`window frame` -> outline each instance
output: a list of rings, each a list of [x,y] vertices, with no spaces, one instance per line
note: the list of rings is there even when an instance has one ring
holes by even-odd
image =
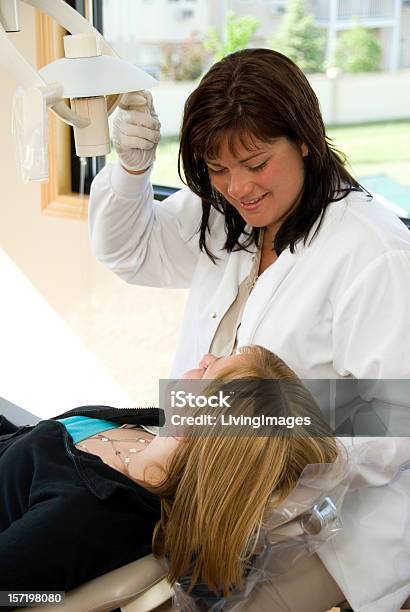
[[[86,219],[88,215],[88,196],[83,197],[72,191],[71,182],[72,177],[71,168],[71,127],[66,124],[51,111],[49,111],[48,122],[48,155],[49,163],[48,182],[41,184],[41,209],[44,214],[54,216],[76,219]],[[63,38],[67,31],[42,11],[36,10],[35,23],[36,27],[37,47],[36,61],[38,69],[59,58],[64,56]]]

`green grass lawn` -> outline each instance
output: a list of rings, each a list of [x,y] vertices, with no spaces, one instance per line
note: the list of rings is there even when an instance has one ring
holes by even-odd
[[[362,177],[383,174],[387,175],[404,185],[410,186],[410,119],[390,122],[365,124],[346,126],[328,126],[328,133],[337,147],[347,154],[351,169],[356,177]]]
[[[358,178],[384,174],[401,183],[410,187],[410,119],[397,121],[340,126],[327,126],[328,134],[335,145],[347,155],[352,173]],[[162,185],[181,186],[177,171],[178,138],[174,138],[163,138],[158,148],[157,159],[153,173],[153,182]],[[108,157],[109,161],[115,157],[115,152]]]

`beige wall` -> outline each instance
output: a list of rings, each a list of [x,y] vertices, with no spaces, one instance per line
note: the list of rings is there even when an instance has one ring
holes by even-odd
[[[325,113],[325,120],[331,123],[337,123],[344,124],[409,118],[410,100],[410,69],[389,73],[371,73],[342,75],[337,83],[329,83],[329,87],[333,87],[333,99],[336,105],[336,111],[335,116]],[[315,88],[315,80],[311,79],[311,83]]]
[[[410,101],[410,69],[390,73],[384,72],[342,75],[336,81],[323,74],[308,75],[309,82],[315,91],[319,99],[323,116],[325,121],[332,124],[359,123],[369,121],[386,121],[409,117]],[[196,86],[196,82],[179,82],[170,84],[161,84],[152,90],[155,106],[162,123],[162,135],[173,135],[178,134],[182,116],[183,105],[186,98]],[[389,91],[389,96],[382,95],[385,91]]]
[[[71,327],[95,354],[99,361],[130,395],[134,403],[155,403],[157,396],[157,379],[168,375],[185,298],[185,292],[145,289],[128,286],[103,268],[90,254],[87,223],[45,216],[40,209],[40,187],[36,183],[22,184],[15,165],[12,138],[10,133],[12,93],[18,84],[2,70],[0,74],[1,82],[0,115],[1,152],[2,162],[0,168],[1,193],[0,202],[0,247],[53,308]],[[34,10],[21,2],[22,33],[10,35],[16,46],[34,66],[35,60],[35,31]],[[60,359],[59,355],[50,355],[50,359]]]

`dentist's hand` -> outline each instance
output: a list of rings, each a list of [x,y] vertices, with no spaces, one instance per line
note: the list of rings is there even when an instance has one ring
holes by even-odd
[[[123,95],[113,122],[113,131],[112,140],[122,165],[129,171],[139,173],[144,171],[152,165],[155,159],[155,151],[160,138],[160,123],[154,108],[151,93],[146,90],[128,93]]]

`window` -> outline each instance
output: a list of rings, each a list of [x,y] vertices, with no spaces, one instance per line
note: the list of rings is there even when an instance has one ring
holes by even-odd
[[[204,48],[203,42],[211,26],[222,33],[224,24],[223,8],[234,11],[238,16],[253,15],[259,20],[260,25],[249,45],[269,46],[273,35],[283,24],[282,11],[272,11],[273,7],[287,7],[290,3],[278,0],[250,3],[239,0],[226,0],[223,5],[217,0],[110,0],[94,0],[86,3],[82,0],[70,0],[70,4],[83,11],[92,4],[94,23],[120,56],[136,64],[160,80],[160,85],[152,90],[156,108],[162,124],[162,139],[158,149],[153,175],[154,184],[163,186],[157,193],[168,194],[170,188],[179,188],[182,184],[177,174],[178,135],[184,101],[196,85],[198,79],[212,63],[212,56]],[[391,23],[372,29],[371,14],[364,23],[378,39],[382,49],[379,72],[363,74],[334,73],[308,74],[309,79],[319,98],[329,133],[338,147],[347,153],[354,173],[362,184],[386,199],[401,217],[410,217],[410,157],[408,149],[410,134],[410,122],[407,109],[400,106],[404,100],[400,92],[410,84],[409,71],[390,70],[401,60],[401,68],[410,68],[410,22],[403,17],[400,34],[402,46],[393,44],[397,33]],[[327,40],[336,45],[339,38],[351,27],[343,14],[343,23],[338,21],[334,30],[323,16],[324,0],[308,0],[308,9]],[[115,159],[116,154],[114,149],[106,159],[89,160],[85,168],[72,154],[72,189],[67,187],[68,196],[77,190],[81,170],[85,171],[87,188],[95,174],[104,163]],[[65,126],[53,125],[52,131],[64,130]],[[380,93],[387,90],[391,92],[388,100]],[[403,15],[409,10],[403,7]]]
[[[134,0],[102,0],[100,4],[102,12],[102,29],[104,36],[121,57],[130,61],[160,80],[160,85],[152,89],[155,106],[162,124],[162,138],[157,150],[157,157],[153,173],[154,184],[176,188],[182,187],[182,183],[177,173],[178,133],[185,99],[194,88],[197,80],[203,73],[210,62],[202,43],[210,24],[210,10],[209,3],[202,0],[162,0],[154,6],[143,6]],[[116,155],[114,149],[106,160],[111,161],[115,159]],[[159,10],[163,18],[158,20]]]
[[[169,0],[136,18],[136,0],[102,0],[104,35],[119,53],[159,77],[162,84],[152,90],[157,111],[163,125],[163,138],[159,147],[153,177],[155,182],[177,187],[181,184],[176,174],[179,128],[183,104],[187,96],[195,86],[197,77],[212,63],[212,58],[204,52],[203,41],[210,27],[223,31],[224,10],[231,10],[238,15],[253,15],[261,22],[250,45],[269,46],[271,38],[283,24],[284,14],[291,3],[286,0],[267,0],[257,3],[250,0],[226,0],[223,4],[214,0],[197,0],[193,16],[184,15],[190,0]],[[410,77],[389,71],[395,60],[392,56],[393,29],[391,25],[373,30],[382,47],[381,71],[364,75],[345,74],[334,79],[325,77],[324,68],[321,75],[309,74],[308,77],[320,100],[330,136],[341,149],[345,151],[352,165],[353,172],[363,185],[383,196],[401,216],[410,216],[410,155],[406,144],[410,137],[410,123],[406,109],[402,109],[403,120],[396,121],[397,113],[388,110],[384,101],[376,111],[375,100],[384,98],[376,93],[384,91],[386,87],[401,90],[404,86],[401,79]],[[306,5],[326,38],[331,35],[328,23],[319,22],[324,0],[309,0]],[[406,21],[402,27],[401,38],[410,41],[410,22]],[[340,37],[347,25],[337,24],[336,37]],[[167,6],[179,6],[176,12],[166,12]],[[162,23],[158,23],[158,10],[162,10]],[[113,16],[122,12],[122,22]],[[410,67],[410,54],[405,60],[406,66]],[[144,32],[140,29],[143,22]]]

